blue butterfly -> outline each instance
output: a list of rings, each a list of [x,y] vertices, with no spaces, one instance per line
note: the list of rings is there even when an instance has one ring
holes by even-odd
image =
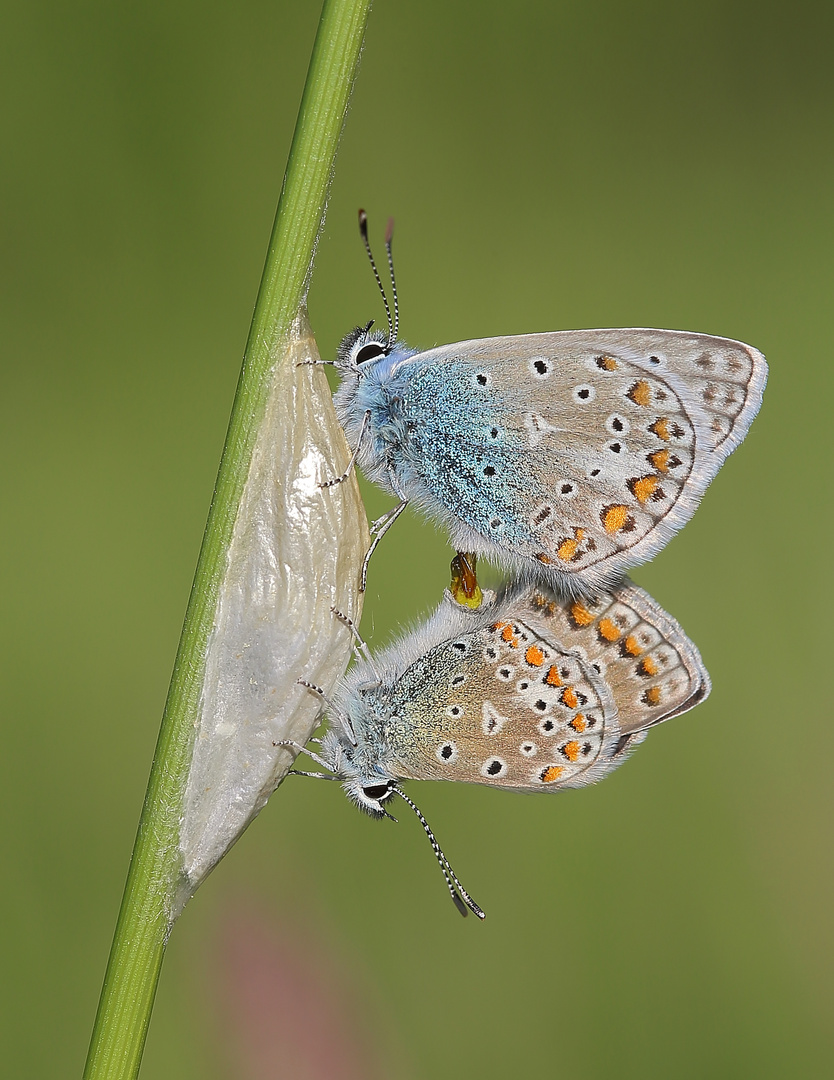
[[[453,547],[497,560],[516,576],[545,581],[564,595],[586,595],[616,582],[628,568],[652,558],[691,517],[711,479],[745,435],[760,406],[768,369],[763,355],[751,346],[729,339],[688,332],[637,328],[565,331],[475,339],[418,351],[398,340],[399,315],[389,228],[385,239],[394,300],[392,314],[368,242],[366,214],[360,210],[360,229],[388,314],[388,332],[360,326],[343,338],[335,361],[341,380],[333,402],[354,454],[350,461],[399,500],[396,506],[373,526],[374,539],[363,568],[362,589],[370,555],[381,537],[410,502],[448,529]]]

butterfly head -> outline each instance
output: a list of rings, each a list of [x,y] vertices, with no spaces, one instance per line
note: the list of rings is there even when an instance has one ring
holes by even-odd
[[[452,898],[460,913],[465,916],[471,910],[480,920],[485,918],[484,912],[464,889],[439,845],[423,814],[412,800],[400,789],[398,779],[387,772],[381,764],[377,744],[373,739],[366,741],[359,736],[354,743],[348,735],[346,727],[342,732],[332,727],[323,739],[320,760],[332,769],[348,797],[358,808],[372,817],[396,820],[386,809],[387,802],[395,795],[409,806],[418,818],[430,842]]]
[[[373,817],[390,817],[383,804],[390,799],[396,787],[396,781],[391,779],[377,783],[365,784],[358,777],[353,780],[344,782],[343,787],[350,800],[360,809]]]
[[[366,369],[374,366],[374,362],[390,354],[388,334],[381,330],[372,330],[373,320],[363,327],[357,327],[344,337],[337,351],[336,366],[343,372],[352,372],[361,377]]]
[[[484,913],[462,886],[421,811],[399,786],[402,774],[398,776],[390,730],[402,721],[392,696],[391,671],[381,673],[370,663],[374,678],[369,681],[361,663],[346,679],[330,711],[330,726],[321,743],[321,752],[315,759],[330,769],[348,797],[357,807],[371,817],[396,820],[386,807],[393,796],[406,803],[418,818],[430,842],[455,905],[464,917],[470,910],[483,920]]]
[[[356,742],[344,731],[333,726],[324,737],[322,745],[322,756],[341,782],[346,795],[359,809],[373,817],[390,817],[384,805],[389,800],[397,786],[397,779],[380,764],[381,755],[371,742],[355,735]],[[357,730],[361,733],[360,725]]]

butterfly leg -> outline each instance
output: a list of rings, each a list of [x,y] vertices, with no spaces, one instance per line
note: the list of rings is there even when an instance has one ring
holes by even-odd
[[[372,523],[371,531],[374,538],[365,556],[362,569],[360,591],[364,592],[366,588],[367,568],[372,555],[382,537],[408,504],[408,500],[404,499],[390,511]]]
[[[310,690],[323,700],[328,707],[339,720],[355,746],[356,738],[351,723],[348,717],[340,711],[335,703],[325,692],[322,688],[304,679],[297,679],[295,683]],[[275,746],[286,746],[295,748],[299,752],[303,751],[321,764],[328,765],[313,752],[291,741],[280,743],[274,743]],[[308,740],[315,742],[320,740]]]
[[[297,685],[303,686],[313,692],[321,699],[322,699],[329,708],[336,708],[333,702],[328,696],[322,688],[315,684],[303,679],[297,679],[296,681]]]
[[[347,480],[353,471],[363,438],[371,415],[370,410],[368,410],[364,413],[355,449],[352,453],[346,469],[340,476],[322,483],[319,486],[322,490],[339,484]]]
[[[328,762],[317,754],[298,743],[290,740],[283,740],[277,742],[273,741],[273,746],[295,750],[297,754],[304,753],[316,762],[326,768],[329,768]],[[322,776],[326,775],[331,778],[329,774],[314,774],[312,775]]]
[[[331,606],[331,611],[337,619],[338,619],[348,627],[354,639],[354,653],[356,657],[364,659],[369,665],[376,676],[380,676],[374,664],[373,658],[368,648],[367,644],[361,636],[353,620],[334,606]]]

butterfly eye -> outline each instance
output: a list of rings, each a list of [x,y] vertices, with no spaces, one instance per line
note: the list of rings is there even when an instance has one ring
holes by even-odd
[[[363,794],[368,798],[372,800],[378,801],[382,800],[385,796],[390,794],[390,790],[387,784],[386,784],[363,787]]]
[[[360,364],[387,354],[383,345],[378,342],[369,342],[362,346],[357,352],[355,359],[356,364]]]

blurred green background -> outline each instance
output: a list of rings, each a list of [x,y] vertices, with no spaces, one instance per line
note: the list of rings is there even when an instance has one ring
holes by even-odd
[[[682,534],[635,578],[677,617],[700,647],[715,684],[709,702],[653,734],[631,763],[598,787],[539,799],[447,784],[411,786],[458,872],[490,917],[484,925],[457,916],[417,822],[375,824],[352,810],[336,785],[289,780],[188,907],[169,944],[142,1075],[161,1078],[374,1077],[818,1077],[832,1075],[832,811],[830,458],[832,303],[832,5],[820,3],[500,3],[377,2],[349,116],[309,305],[322,354],[331,357],[343,332],[382,312],[356,231],[356,207],[366,206],[378,247],[387,214],[394,214],[404,337],[419,346],[494,334],[622,324],[682,328],[742,338],[766,352],[772,371],[762,413]],[[318,15],[318,3],[63,3],[4,4],[2,163],[3,597],[2,1061],[9,1076],[70,1077],[82,1066]],[[412,517],[399,523],[375,556],[362,630],[374,645],[437,604],[451,553],[431,527]],[[392,502],[369,490],[371,517]]]

